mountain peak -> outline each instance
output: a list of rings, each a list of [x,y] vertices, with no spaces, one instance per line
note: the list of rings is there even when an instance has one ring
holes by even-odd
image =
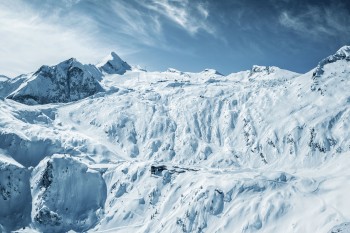
[[[110,55],[113,59],[120,60],[122,59],[116,54],[116,53],[112,51]]]
[[[131,70],[131,69],[130,65],[121,59],[115,52],[111,52],[109,56],[108,56],[99,64],[96,66],[102,71],[100,72],[104,72],[108,74],[123,74],[127,71],[125,70]]]
[[[63,61],[56,65],[59,67],[61,67],[65,69],[65,68],[75,66],[82,66],[82,63],[77,60],[78,59],[71,57],[73,58],[66,59],[68,60]]]
[[[350,59],[350,46],[344,46],[342,47],[336,52],[334,56],[338,56],[346,59]]]
[[[313,73],[313,77],[320,77],[324,72],[323,68],[324,68],[325,65],[336,62],[336,61],[343,60],[350,61],[350,46],[343,46],[333,55],[328,56],[328,57],[320,61],[318,65]]]
[[[97,93],[103,90],[98,81],[102,74],[94,65],[84,65],[74,58],[71,58],[53,66],[43,65],[22,85],[8,96],[7,98],[23,103],[31,105],[53,103],[64,103],[79,100]]]

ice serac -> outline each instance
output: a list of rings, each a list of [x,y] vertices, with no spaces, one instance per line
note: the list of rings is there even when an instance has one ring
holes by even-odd
[[[97,65],[102,72],[109,74],[124,74],[127,70],[131,70],[131,66],[120,58],[115,52],[111,52],[111,54],[107,57],[98,65]]]
[[[83,163],[78,160],[67,155],[56,154],[49,158],[45,159],[34,169],[31,180],[33,203],[31,216],[36,229],[42,232],[65,232],[72,230],[80,232],[85,231],[95,225],[99,218],[99,212],[101,212],[106,198],[106,185],[100,173],[90,169]]]
[[[15,91],[10,94],[7,98],[15,100],[19,102],[31,105],[39,104],[58,103],[65,103],[82,99],[102,91],[104,91],[99,82],[102,76],[101,72],[93,65],[84,65],[75,59],[71,58],[54,66],[43,66],[18,87]]]

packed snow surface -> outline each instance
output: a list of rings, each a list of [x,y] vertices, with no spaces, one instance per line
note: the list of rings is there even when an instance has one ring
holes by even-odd
[[[43,66],[37,72],[13,78],[0,76],[0,231],[37,232],[247,232],[350,232],[350,193],[350,72],[349,47],[345,46],[333,55],[321,61],[316,68],[303,75],[271,66],[253,66],[251,70],[224,75],[214,69],[206,69],[198,73],[185,72],[170,68],[164,72],[150,72],[140,69],[132,69],[114,53],[99,65],[84,65],[72,58],[55,66]]]

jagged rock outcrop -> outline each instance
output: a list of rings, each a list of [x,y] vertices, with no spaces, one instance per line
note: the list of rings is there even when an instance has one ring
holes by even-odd
[[[102,91],[104,91],[98,81],[101,79],[102,75],[100,71],[93,65],[84,65],[75,59],[71,58],[54,66],[43,66],[19,86],[19,88],[10,94],[7,98],[15,100],[19,102],[31,105],[39,104],[58,103],[65,103],[82,99]]]
[[[267,73],[268,74],[273,73],[276,69],[280,69],[279,68],[271,66],[263,66],[253,65],[253,67],[251,69],[250,74],[253,75],[255,73],[259,73],[259,72],[263,73]]]

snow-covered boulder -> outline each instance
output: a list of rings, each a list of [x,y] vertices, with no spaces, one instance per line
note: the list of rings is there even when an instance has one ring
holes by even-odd
[[[131,70],[131,66],[120,58],[115,52],[111,52],[111,54],[107,57],[98,65],[96,66],[103,72],[109,74],[124,74],[127,70]]]
[[[32,105],[37,104],[57,103],[75,101],[85,98],[103,90],[98,81],[101,79],[102,75],[100,71],[93,65],[84,65],[75,59],[71,58],[54,66],[43,66],[31,76],[16,90],[9,95],[8,98],[15,100],[19,102]]]
[[[28,225],[30,221],[31,203],[30,184],[29,186],[30,173],[27,169],[13,160],[13,159],[0,154],[0,223],[3,229],[0,228],[0,232],[8,232]]]
[[[106,199],[106,185],[100,173],[89,169],[85,164],[74,158],[68,155],[55,154],[52,157],[42,160],[39,164],[33,171],[31,182],[33,202],[31,215],[34,226],[40,231],[47,232],[65,232],[72,230],[81,232],[87,230],[96,224],[98,220]]]

